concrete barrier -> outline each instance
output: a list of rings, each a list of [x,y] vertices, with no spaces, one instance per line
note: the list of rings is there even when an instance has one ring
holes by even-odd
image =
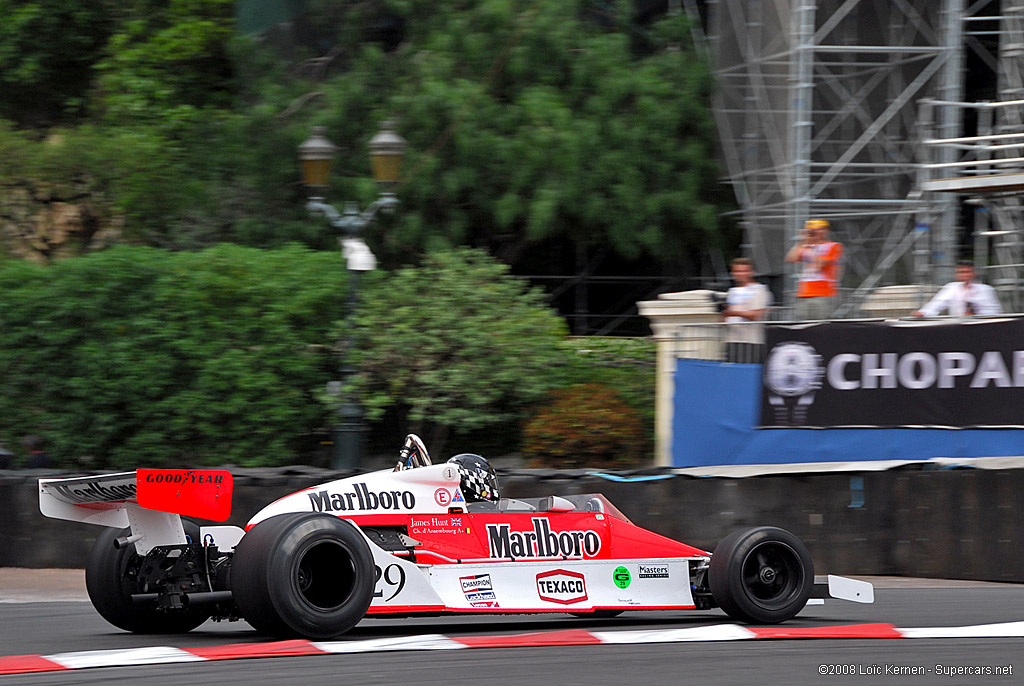
[[[675,476],[653,481],[618,482],[578,472],[519,470],[498,472],[504,495],[515,497],[601,492],[638,525],[708,550],[734,529],[763,525],[781,526],[802,538],[810,548],[818,574],[900,575],[939,578],[1024,582],[1024,557],[1020,543],[1024,529],[1024,508],[1017,506],[1024,492],[1024,469],[924,469],[916,467],[877,472],[835,472],[756,476],[741,478]],[[9,472],[0,476],[0,567],[83,567],[98,528],[94,526],[46,519],[38,513],[36,479],[55,475]],[[228,523],[241,525],[261,507],[283,495],[345,474],[317,469],[246,470],[232,469],[235,479],[233,514]]]

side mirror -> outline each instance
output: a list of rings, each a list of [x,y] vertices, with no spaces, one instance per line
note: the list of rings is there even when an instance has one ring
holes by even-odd
[[[547,512],[569,512],[575,510],[575,505],[567,499],[557,496],[548,496],[540,500],[539,510]]]

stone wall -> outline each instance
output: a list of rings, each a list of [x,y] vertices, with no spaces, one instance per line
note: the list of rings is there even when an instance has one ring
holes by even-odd
[[[1018,544],[1024,531],[1024,509],[1018,504],[1024,491],[1024,470],[918,469],[875,472],[813,473],[736,478],[679,476],[653,481],[616,482],[578,472],[520,470],[498,473],[504,496],[520,497],[601,492],[638,525],[708,550],[734,529],[763,525],[780,526],[800,536],[810,548],[818,574],[888,575],[1024,582],[1024,554]],[[98,527],[43,518],[38,511],[36,473],[8,472],[0,478],[0,566],[43,567],[83,567]],[[241,526],[253,513],[282,495],[341,476],[325,470],[295,468],[288,470],[236,470],[232,523]]]
[[[84,182],[55,184],[39,181],[0,181],[0,245],[7,256],[43,264],[106,247],[118,241],[122,234],[124,219],[113,205],[89,189]]]

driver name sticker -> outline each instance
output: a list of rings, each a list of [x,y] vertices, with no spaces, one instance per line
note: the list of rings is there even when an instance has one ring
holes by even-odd
[[[410,517],[409,532],[412,535],[435,534],[451,534],[470,533],[470,528],[464,525],[466,521],[463,516],[448,517],[444,516],[424,516],[420,517]]]

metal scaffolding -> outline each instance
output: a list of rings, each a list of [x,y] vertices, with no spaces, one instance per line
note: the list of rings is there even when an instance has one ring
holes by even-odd
[[[975,252],[1004,297],[1004,306],[1019,308],[1021,212],[1017,189],[990,192],[958,187],[940,189],[928,185],[941,170],[955,170],[957,178],[976,177],[993,168],[992,157],[1005,157],[1004,172],[1024,155],[1024,112],[1019,103],[982,107],[966,102],[964,77],[966,57],[971,56],[972,79],[991,80],[998,101],[1024,100],[1024,0],[708,0],[707,7],[708,46],[717,83],[714,106],[727,176],[739,201],[747,251],[763,274],[784,275],[786,303],[791,302],[793,273],[787,273],[783,257],[808,217],[830,219],[834,237],[845,245],[842,314],[855,315],[863,298],[878,286],[909,283],[934,284],[948,280],[961,249],[963,202],[970,200],[980,207]],[[966,143],[959,138],[1019,134],[1013,142],[996,137]],[[989,166],[956,165],[979,153]],[[977,128],[986,120],[979,112],[993,112],[988,131]]]

